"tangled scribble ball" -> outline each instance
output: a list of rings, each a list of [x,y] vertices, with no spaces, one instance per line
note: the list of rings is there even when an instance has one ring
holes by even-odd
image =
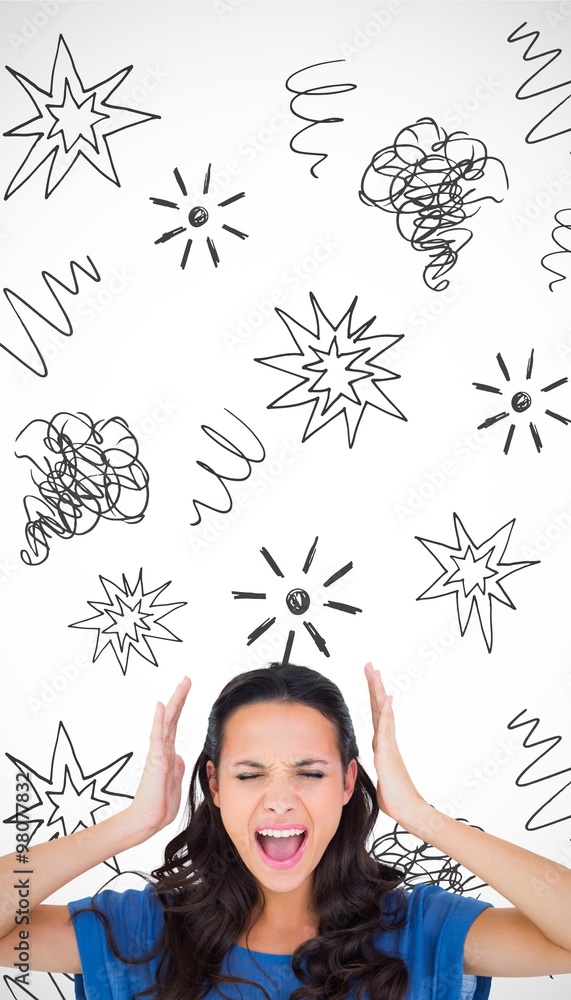
[[[479,212],[479,202],[491,200],[497,203],[503,200],[495,194],[509,183],[503,162],[488,155],[485,144],[461,131],[449,134],[432,119],[425,117],[400,131],[392,144],[375,153],[363,176],[359,196],[364,203],[395,214],[398,231],[416,250],[428,253],[431,261],[424,267],[424,281],[434,291],[444,291],[450,282],[444,277],[456,263],[459,252],[472,238],[471,229],[461,227],[465,220]]]
[[[373,844],[370,853],[377,861],[404,870],[403,886],[411,887],[417,884],[436,885],[460,894],[474,891],[486,887],[487,883],[479,881],[476,876],[462,868],[460,864],[425,842],[420,842],[397,824],[392,831],[376,839]],[[477,829],[483,829],[472,824],[468,824]],[[468,822],[460,818],[457,822]]]
[[[21,553],[22,560],[29,565],[43,563],[48,556],[51,536],[69,538],[92,531],[101,519],[120,520],[130,524],[137,523],[143,518],[149,500],[148,473],[138,458],[139,448],[137,440],[124,419],[118,416],[95,422],[87,414],[59,412],[49,421],[38,419],[31,421],[17,437],[21,450],[16,452],[17,457],[26,458],[32,463],[31,476],[40,496],[25,496],[24,502],[27,518],[25,533],[30,552],[24,549]]]

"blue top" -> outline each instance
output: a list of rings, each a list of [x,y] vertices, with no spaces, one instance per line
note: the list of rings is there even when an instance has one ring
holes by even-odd
[[[408,908],[407,923],[400,929],[381,931],[375,935],[375,942],[382,951],[405,959],[410,979],[407,1000],[487,1000],[491,985],[491,977],[463,976],[463,946],[469,927],[482,910],[492,904],[448,891],[438,886],[418,884],[411,890],[395,890],[404,895]],[[116,958],[110,950],[102,921],[95,914],[87,912],[73,916],[78,909],[91,903],[91,896],[68,904],[73,920],[83,973],[75,976],[75,1000],[130,1000],[135,992],[155,982],[159,957],[143,964],[129,965]],[[157,939],[163,924],[163,906],[148,884],[145,889],[103,890],[93,898],[94,904],[108,916],[119,951],[131,957],[143,954]],[[290,955],[276,955],[252,951],[235,944],[226,954],[220,972],[262,982],[273,1000],[287,1000],[294,989],[302,985],[291,969]],[[220,984],[224,994],[233,1000],[264,1000],[262,990],[243,984]],[[207,995],[207,1000],[220,1000],[220,995],[213,986]],[[386,896],[384,906],[391,900]]]

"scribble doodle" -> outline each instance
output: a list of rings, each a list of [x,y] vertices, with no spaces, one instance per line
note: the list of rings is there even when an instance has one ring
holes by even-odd
[[[200,524],[202,516],[198,509],[200,507],[221,513],[228,513],[232,510],[233,502],[231,494],[225,482],[242,482],[248,479],[252,471],[252,465],[262,462],[267,456],[262,442],[246,423],[230,411],[226,409],[225,411],[246,428],[250,435],[255,439],[261,450],[261,457],[255,457],[247,454],[243,449],[221,433],[208,425],[201,424],[201,428],[207,436],[226,451],[235,456],[246,465],[246,471],[244,475],[233,476],[216,472],[210,465],[202,461],[195,461],[198,466],[214,476],[222,486],[226,495],[227,507],[221,507],[209,504],[203,501],[193,499],[192,503],[198,519],[189,523],[193,526]]]
[[[30,801],[19,803],[14,814],[2,821],[7,824],[16,824],[23,821],[27,823],[30,843],[41,828],[46,840],[53,840],[96,824],[98,811],[109,808],[116,804],[120,809],[134,796],[113,791],[109,786],[131,758],[132,752],[120,756],[112,762],[88,774],[84,772],[64,723],[60,720],[52,755],[49,777],[43,775],[22,760],[9,753],[5,754],[20,773],[26,776]],[[120,871],[115,857],[106,862],[114,871]]]
[[[41,377],[47,377],[48,371],[44,358],[24,318],[28,311],[62,335],[68,337],[73,334],[73,326],[68,314],[61,303],[60,298],[56,290],[52,286],[52,282],[71,295],[76,295],[80,292],[76,270],[87,276],[92,281],[99,282],[101,277],[91,258],[87,257],[91,270],[84,267],[75,261],[70,262],[72,286],[66,285],[63,281],[47,271],[42,271],[42,279],[60,311],[62,318],[57,321],[52,320],[35,308],[22,297],[7,287],[3,289],[4,294],[25,332],[28,342],[23,346],[34,350],[29,355],[29,360],[0,341],[0,347],[30,371]]]
[[[567,275],[557,270],[546,263],[550,259],[563,254],[567,254],[571,252],[571,209],[562,209],[555,213],[554,219],[556,225],[552,232],[552,238],[555,243],[560,249],[547,254],[542,258],[541,263],[544,268],[556,276],[553,280],[549,282],[549,289],[553,293],[553,287],[556,283],[565,279]],[[565,214],[569,221],[564,221],[563,216]]]
[[[317,179],[316,169],[318,165],[326,159],[328,154],[300,149],[295,144],[295,140],[304,133],[318,125],[344,122],[343,118],[338,116],[316,117],[305,115],[299,112],[295,106],[300,100],[306,105],[306,110],[310,110],[307,106],[315,103],[315,98],[332,96],[351,91],[356,89],[356,84],[348,83],[336,83],[314,86],[308,86],[307,76],[311,76],[310,71],[319,67],[345,62],[344,58],[312,64],[297,71],[290,75],[286,81],[286,89],[295,95],[290,102],[290,109],[297,118],[310,123],[299,130],[291,139],[289,145],[292,151],[299,154],[318,158],[310,168],[311,175]],[[306,77],[305,81],[293,82],[296,77],[301,77],[303,73]],[[324,102],[318,102],[321,107]]]
[[[145,591],[143,583],[143,570],[141,569],[134,587],[130,586],[124,574],[121,587],[100,575],[99,579],[107,597],[107,601],[88,601],[89,606],[98,613],[94,616],[72,624],[68,627],[95,630],[98,634],[92,663],[109,645],[125,675],[127,670],[130,654],[133,650],[153,665],[159,666],[149,643],[152,638],[178,642],[183,641],[161,623],[162,619],[188,602],[157,604],[158,599],[170,584],[171,580],[151,591]]]
[[[73,974],[63,973],[46,973],[35,970],[31,979],[30,972],[21,972],[14,976],[4,975],[3,979],[6,987],[10,992],[12,1000],[75,1000],[75,979]]]
[[[376,363],[378,357],[397,343],[404,335],[373,334],[365,335],[377,317],[370,318],[357,329],[352,328],[357,295],[336,326],[327,318],[314,295],[309,293],[315,319],[315,330],[311,330],[279,308],[275,310],[286,326],[297,348],[296,353],[254,359],[259,363],[302,379],[266,408],[286,408],[310,404],[312,409],[302,438],[303,442],[338,416],[344,415],[347,430],[349,449],[353,444],[367,405],[402,420],[407,419],[381,388],[379,383],[401,377]]]
[[[532,398],[528,389],[531,389],[531,383],[526,390],[511,391],[510,407],[512,415],[511,420],[519,419],[519,415],[528,413],[532,405]],[[489,417],[479,425],[477,429],[484,429],[511,415],[508,410],[503,410]],[[539,454],[543,445],[537,426],[530,420],[529,425],[530,434]],[[545,394],[569,382],[568,377],[563,377],[539,389]],[[502,395],[503,391],[499,387],[483,383],[474,382],[473,385],[479,390]],[[510,381],[510,375],[502,355],[498,352],[496,359],[506,383]],[[571,423],[570,419],[550,409],[545,409],[545,414],[565,425]],[[503,451],[507,455],[509,451],[516,425],[512,421],[507,434]],[[526,381],[530,382],[532,377],[534,362],[534,350],[532,349],[526,368]]]
[[[549,85],[546,80],[548,67],[563,53],[560,48],[549,49],[545,51],[532,54],[540,36],[540,31],[521,31],[527,26],[527,22],[523,22],[508,36],[507,41],[512,43],[531,39],[523,55],[524,62],[532,62],[539,59],[546,61],[516,90],[515,97],[520,100],[526,100],[554,92],[566,88],[571,88],[571,79]],[[530,129],[525,138],[526,143],[531,144],[548,140],[571,131],[571,127],[568,123],[569,117],[562,114],[559,117],[561,126],[559,130],[540,135],[536,138],[531,138],[548,121],[547,128],[552,128],[557,119],[555,114],[564,106],[571,96],[571,90],[567,94],[553,107]],[[532,89],[532,82],[544,72],[542,80],[537,80]]]
[[[25,532],[28,549],[21,550],[21,559],[28,565],[38,565],[48,558],[52,535],[65,539],[91,532],[102,519],[122,521],[129,524],[137,524],[143,518],[149,499],[149,474],[138,458],[139,450],[138,442],[124,419],[118,416],[94,422],[87,414],[59,412],[50,420],[34,419],[17,436],[21,451],[15,451],[18,458],[27,458],[32,463],[31,476],[40,496],[27,495],[23,501],[27,519]]]
[[[64,37],[60,34],[52,71],[49,90],[45,90],[14,69],[6,67],[17,82],[21,85],[32,101],[37,112],[36,116],[4,133],[8,137],[34,137],[34,142],[10,183],[4,196],[5,201],[20,188],[38,169],[44,162],[51,160],[45,188],[46,200],[59,185],[77,160],[82,157],[103,176],[120,186],[109,148],[108,138],[117,133],[160,116],[108,103],[110,98],[132,70],[130,65],[92,86],[84,87]]]
[[[472,230],[462,225],[477,213],[484,201],[500,202],[504,199],[496,195],[500,188],[510,187],[503,161],[489,155],[485,144],[462,131],[448,133],[429,116],[401,129],[392,144],[376,152],[363,175],[359,195],[364,204],[395,214],[398,232],[415,250],[429,254],[430,261],[424,268],[424,281],[433,291],[444,291],[450,283],[445,276],[456,264],[459,253],[473,237]]]
[[[565,775],[569,775],[569,780],[555,791],[533,814],[526,822],[525,829],[532,831],[538,830],[571,819],[571,765],[548,774],[539,772],[539,761],[553,750],[562,741],[562,736],[558,735],[536,740],[532,742],[531,738],[540,723],[540,719],[536,717],[522,718],[528,710],[524,709],[520,712],[508,723],[507,728],[513,730],[523,727],[529,727],[529,731],[525,737],[522,745],[526,748],[539,747],[547,743],[547,747],[516,777],[516,786],[523,787],[547,781]],[[568,804],[564,805],[559,801],[549,811],[547,807],[567,791],[566,799]],[[547,821],[531,826],[532,822],[543,813],[547,813]],[[532,770],[536,777],[523,780],[525,775]],[[570,810],[563,816],[556,814],[560,810]]]
[[[283,596],[287,610],[296,617],[305,616],[313,602],[307,588],[287,584]],[[318,649],[326,657],[330,656],[325,640],[311,622],[304,619],[302,623]],[[246,645],[250,645],[276,623],[276,615],[266,619],[249,634]],[[322,606],[353,615],[360,613],[362,609],[352,605],[330,600],[322,603]],[[353,563],[349,562],[332,574],[320,585],[325,588],[329,587],[348,573],[353,567]],[[235,600],[267,600],[267,594],[263,592],[243,591],[231,591]],[[276,577],[284,579],[284,574],[276,561],[264,546],[260,551],[266,562]],[[307,576],[316,552],[318,537],[316,537],[309,550],[300,571]],[[295,636],[295,629],[290,629],[282,659],[283,664],[289,662]]]
[[[201,204],[194,204],[196,199],[188,194],[187,187],[178,169],[174,168],[174,174],[179,190],[179,197],[177,202],[165,199],[150,197],[153,204],[182,212],[190,227],[191,232],[201,230],[216,214],[215,208],[225,208],[245,197],[245,192],[241,192],[225,199],[215,205],[209,197],[211,174],[211,164],[209,164],[205,177],[200,198]],[[163,233],[156,241],[154,245],[164,243],[177,236],[189,231],[187,225],[181,225]],[[217,267],[220,261],[217,249],[211,237],[206,237],[206,242],[213,265]],[[187,237],[180,265],[181,269],[185,269],[194,238]],[[243,240],[247,238],[248,234],[225,223],[220,228]]]
[[[384,864],[397,867],[405,872],[403,885],[410,888],[417,884],[436,885],[459,894],[474,892],[483,888],[487,885],[448,856],[444,855],[426,842],[421,842],[396,823],[393,830],[375,839],[370,851],[371,856]],[[478,825],[468,824],[476,829],[483,830]],[[458,818],[458,822],[468,823],[466,819]]]
[[[491,653],[493,641],[492,614],[492,598],[515,610],[515,606],[501,584],[502,580],[519,570],[535,564],[540,561],[503,562],[516,518],[511,520],[477,546],[466,531],[458,515],[453,513],[456,542],[453,546],[416,536],[439,564],[443,572],[416,600],[434,599],[446,596],[455,596],[459,626],[463,637],[475,608],[488,651]]]

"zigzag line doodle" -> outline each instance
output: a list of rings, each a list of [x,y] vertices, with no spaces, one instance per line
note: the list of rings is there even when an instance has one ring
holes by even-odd
[[[9,304],[15,313],[24,330],[27,337],[37,356],[39,369],[30,364],[21,356],[0,341],[0,347],[30,371],[42,378],[47,376],[48,372],[44,358],[19,309],[14,300],[15,300],[57,332],[66,337],[70,337],[73,333],[73,326],[68,314],[64,308],[56,291],[52,286],[51,282],[58,285],[65,291],[72,295],[78,295],[79,287],[76,269],[81,272],[94,282],[99,282],[101,277],[91,258],[87,255],[87,259],[92,271],[73,260],[69,263],[73,287],[69,286],[49,272],[44,270],[41,274],[44,283],[60,310],[66,325],[60,320],[61,325],[51,320],[14,291],[6,287],[2,290]]]
[[[560,48],[549,49],[544,52],[538,52],[534,55],[530,54],[539,39],[540,34],[538,30],[521,33],[528,23],[524,22],[508,36],[507,41],[511,43],[527,39],[531,39],[523,55],[524,61],[528,62],[540,59],[547,59],[516,91],[515,97],[520,100],[525,100],[547,94],[565,87],[571,87],[571,79],[565,80],[563,82],[524,93],[525,88],[530,88],[531,82],[552,64],[563,53]],[[544,123],[554,115],[571,97],[570,91],[561,101],[552,108],[530,129],[525,138],[526,143],[533,144],[561,135],[571,131],[571,125],[535,138],[531,138]]]
[[[541,263],[544,268],[556,276],[553,280],[549,282],[549,289],[553,293],[553,285],[560,281],[565,280],[566,275],[556,270],[545,263],[549,258],[571,252],[571,222],[567,223],[563,221],[562,216],[565,211],[571,214],[571,209],[562,209],[555,213],[554,220],[557,224],[552,232],[552,238],[555,243],[560,249],[547,254],[542,258]],[[561,242],[559,237],[563,238],[565,242]]]
[[[520,719],[528,710],[524,709],[507,724],[507,728],[511,730],[526,726],[531,727],[523,742],[523,746],[527,748],[538,747],[544,744],[550,744],[517,776],[515,784],[519,787],[524,787],[564,775],[569,775],[569,780],[538,808],[526,822],[525,829],[531,831],[538,830],[571,819],[571,792],[568,793],[569,807],[570,811],[566,814],[535,826],[530,824],[556,799],[565,791],[571,788],[571,766],[534,778],[523,780],[528,771],[535,767],[537,772],[537,766],[540,760],[554,749],[562,740],[561,734],[530,742],[530,738],[541,721],[536,717],[525,719]]]
[[[189,523],[194,527],[201,523],[202,515],[198,509],[199,507],[225,514],[230,512],[233,507],[233,499],[225,482],[241,482],[248,479],[252,471],[252,465],[262,462],[267,456],[262,442],[247,424],[236,415],[225,408],[225,411],[246,428],[259,445],[262,453],[258,458],[248,455],[228,438],[213,428],[207,425],[201,425],[201,428],[207,436],[226,451],[244,461],[247,467],[246,475],[239,476],[222,475],[205,462],[197,460],[196,464],[207,472],[212,474],[221,484],[225,492],[228,505],[224,507],[215,506],[196,499],[191,500],[198,519]]]
[[[288,91],[295,95],[290,102],[290,109],[297,118],[310,123],[298,131],[291,139],[289,144],[291,151],[303,155],[319,157],[310,168],[310,174],[318,180],[318,176],[315,172],[317,166],[327,158],[328,154],[319,152],[299,149],[294,144],[296,138],[316,125],[343,122],[343,118],[338,116],[319,118],[309,117],[299,113],[294,106],[300,98],[322,97],[347,92],[356,89],[356,84],[344,83],[310,87],[299,89],[295,84],[290,87],[290,83],[296,77],[310,70],[320,66],[326,66],[346,61],[343,59],[337,59],[312,64],[295,72],[288,77],[285,85]]]

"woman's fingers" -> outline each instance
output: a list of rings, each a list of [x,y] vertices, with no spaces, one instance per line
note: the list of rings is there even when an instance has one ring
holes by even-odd
[[[192,683],[190,679],[186,676],[178,685],[166,706],[163,723],[163,728],[165,739],[170,742],[174,742],[178,722]]]

